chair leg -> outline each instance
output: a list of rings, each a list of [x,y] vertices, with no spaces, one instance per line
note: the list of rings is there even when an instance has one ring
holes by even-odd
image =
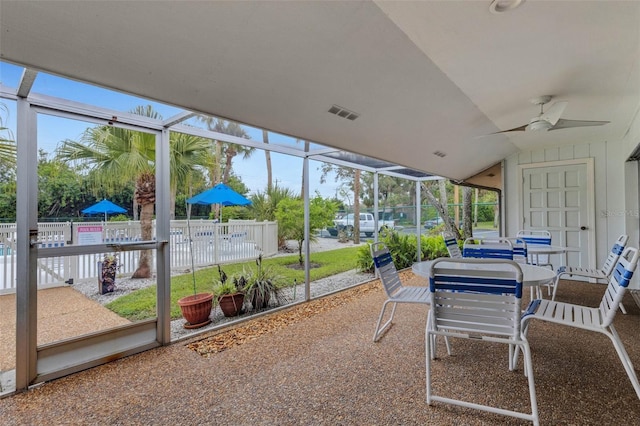
[[[553,301],[555,301],[556,293],[559,285],[559,281],[561,276],[565,275],[565,274],[561,272],[559,273],[558,273],[555,279],[553,286],[553,293],[551,299]]]
[[[604,332],[611,340],[630,380],[639,399],[640,399],[640,384],[631,361],[618,334],[613,325],[608,326],[609,333]]]
[[[373,342],[377,342],[385,331],[391,326],[395,311],[397,303],[393,302],[390,300],[386,300],[384,303],[379,316],[373,338]],[[391,302],[393,303],[393,305],[390,317],[382,326],[380,325],[382,321],[387,305],[387,304]]]
[[[515,357],[515,350],[517,350],[513,347],[518,345],[509,345],[509,367],[509,371],[513,371],[515,368],[515,363],[514,365]]]
[[[533,425],[539,425],[539,418],[537,406],[537,401],[534,380],[533,376],[532,359],[530,348],[528,343],[525,339],[525,343],[522,345],[518,345],[518,347],[522,346],[523,353],[524,359],[524,370],[528,380],[529,389],[532,414],[531,413]]]
[[[627,313],[627,312],[623,304],[621,302],[619,305],[619,309],[620,309],[622,313],[626,315]]]
[[[435,342],[435,335],[432,336],[429,332],[430,319],[427,322],[427,326],[425,329],[425,361],[426,367],[425,371],[426,377],[426,401],[428,405],[431,405],[431,363],[435,352],[433,346]]]
[[[449,338],[448,340],[448,336],[444,336],[445,344],[447,352],[447,353],[450,357],[452,353]]]
[[[528,321],[524,321],[521,325],[521,330],[522,340],[526,340],[526,338],[528,330],[529,323]],[[515,348],[513,356],[513,362],[512,364],[514,369],[517,368],[518,358],[520,350],[520,346],[518,344]],[[525,367],[525,375],[527,374],[526,369],[526,364]]]

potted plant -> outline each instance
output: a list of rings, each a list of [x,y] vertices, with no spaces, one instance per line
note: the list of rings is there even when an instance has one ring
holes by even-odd
[[[186,321],[183,328],[190,329],[200,328],[211,323],[210,315],[213,305],[213,294],[209,292],[198,293],[197,290],[194,271],[192,272],[193,282],[193,294],[182,298],[177,302],[181,309],[182,314]]]
[[[245,295],[244,292],[244,288],[246,285],[246,278],[242,275],[234,276],[231,280],[227,280],[225,275],[221,272],[221,280],[214,285],[213,292],[224,315],[224,316],[229,317],[236,316],[242,313]]]
[[[254,310],[266,309],[269,305],[269,303],[272,298],[279,299],[279,290],[280,288],[277,282],[278,278],[271,268],[262,266],[262,256],[260,255],[256,261],[257,269],[255,275],[250,275],[245,288],[246,297],[251,303]]]

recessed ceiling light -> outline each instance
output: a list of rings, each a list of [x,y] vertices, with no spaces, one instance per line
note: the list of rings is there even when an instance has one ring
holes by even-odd
[[[506,12],[515,9],[521,5],[525,0],[492,0],[489,9],[491,13],[497,14]]]

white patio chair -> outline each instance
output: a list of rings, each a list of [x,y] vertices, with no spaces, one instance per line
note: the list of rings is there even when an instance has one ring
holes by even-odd
[[[552,238],[549,231],[539,230],[520,230],[515,236],[522,239],[529,245],[551,245]],[[535,254],[537,255],[530,255],[529,263],[539,266],[550,267],[553,271],[553,266],[550,262],[550,257],[546,254],[541,255]]]
[[[573,276],[591,278],[598,280],[609,280],[610,277],[619,258],[627,244],[628,236],[623,234],[616,241],[612,247],[606,260],[602,268],[587,268],[571,266],[563,266],[558,269],[556,278],[553,285],[553,292],[551,300],[555,300],[557,290],[560,278],[566,275],[570,277]]]
[[[430,282],[431,307],[428,317],[425,337],[426,375],[426,390],[427,402],[430,406],[433,401],[447,403],[528,420],[538,425],[538,414],[531,356],[528,342],[520,329],[522,286],[522,273],[517,263],[507,260],[455,259],[441,258],[434,261],[431,268]],[[432,388],[431,365],[436,354],[435,337],[440,335],[446,337],[464,338],[509,345],[509,370],[515,369],[515,347],[523,350],[525,361],[525,373],[528,377],[528,382],[532,414],[436,395]],[[495,265],[495,269],[474,269],[474,264]],[[466,263],[463,269],[453,267],[451,263]],[[477,359],[471,359],[468,363],[476,363]]]
[[[519,263],[529,263],[527,245],[526,241],[524,239],[515,237],[517,238],[508,238],[512,245],[513,249],[513,260]]]
[[[455,235],[450,232],[443,232],[442,234],[448,253],[451,258],[462,258],[462,254]]]
[[[638,258],[638,249],[628,246],[620,256],[611,276],[606,290],[599,307],[595,308],[579,305],[539,299],[531,301],[531,302],[522,316],[522,331],[525,337],[529,329],[530,321],[535,319],[601,333],[610,338],[637,395],[640,400],[640,385],[631,361],[618,334],[613,325],[613,321],[630,280],[637,266]],[[518,349],[516,349],[513,364],[517,363]]]
[[[403,286],[396,269],[388,249],[384,243],[373,243],[370,248],[376,270],[382,283],[388,299],[383,304],[373,337],[374,342],[379,340],[383,333],[391,326],[395,311],[398,303],[406,303],[423,304],[428,305],[430,301],[429,294],[429,288],[421,286]],[[393,304],[389,319],[381,326],[381,324],[386,308],[389,303]]]
[[[483,239],[467,238],[463,245],[463,258],[470,258],[495,259],[513,260],[513,247],[511,242],[505,238],[499,238]]]

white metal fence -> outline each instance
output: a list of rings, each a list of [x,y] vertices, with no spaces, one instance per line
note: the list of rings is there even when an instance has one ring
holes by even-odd
[[[277,222],[233,221],[221,224],[214,223],[210,220],[191,220],[189,225],[185,219],[171,221],[170,236],[171,269],[187,269],[192,267],[191,255],[195,267],[238,262],[257,258],[261,254],[266,257],[276,254],[278,250],[277,235]],[[87,231],[96,239],[95,243],[115,243],[140,241],[140,224],[137,220],[126,222],[38,223],[39,248],[58,247],[76,244],[88,244]],[[75,256],[64,256],[38,259],[38,286],[48,286],[78,280],[98,277],[98,264],[103,255],[98,253]],[[16,285],[16,224],[0,224],[0,292],[15,291]],[[118,253],[120,269],[119,274],[131,274],[137,269],[140,251],[127,251]]]

